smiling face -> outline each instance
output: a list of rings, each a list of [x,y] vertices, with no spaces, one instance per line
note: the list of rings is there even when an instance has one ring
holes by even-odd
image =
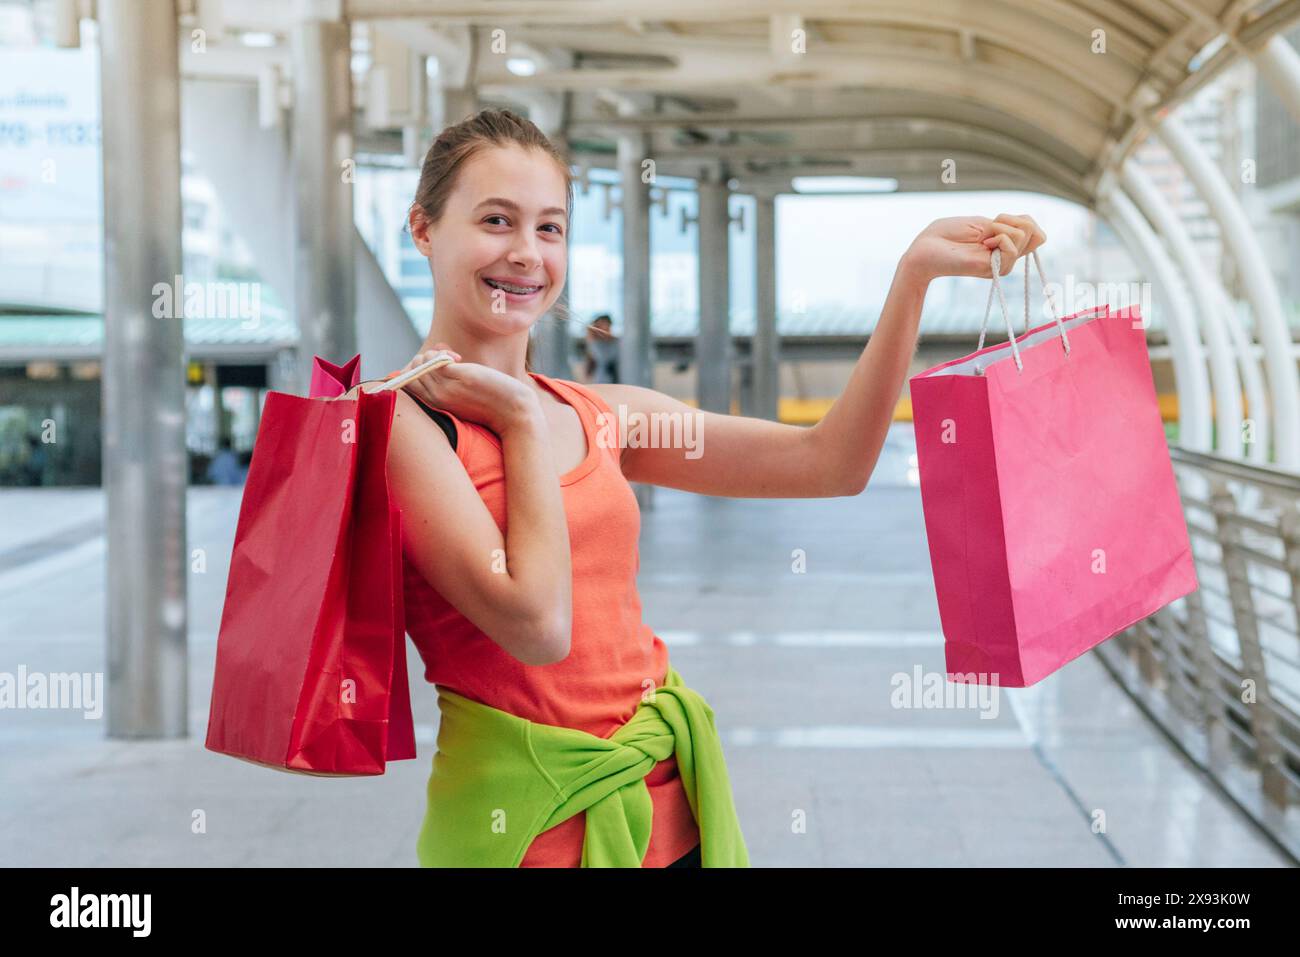
[[[414,215],[411,222],[413,242],[432,263],[437,313],[452,317],[454,324],[470,323],[480,331],[508,335],[525,331],[554,304],[563,289],[567,265],[567,180],[555,160],[540,150],[511,145],[482,147],[464,162],[439,222],[431,225]]]

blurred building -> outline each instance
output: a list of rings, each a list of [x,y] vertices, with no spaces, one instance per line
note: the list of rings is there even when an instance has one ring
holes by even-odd
[[[100,480],[100,359],[102,348],[102,260],[98,107],[93,51],[32,48],[7,55],[0,70],[0,118],[13,147],[0,160],[0,389],[0,485],[97,485]],[[187,442],[198,481],[223,437],[246,457],[254,441],[261,401],[282,351],[296,344],[295,326],[274,291],[261,280],[248,249],[227,223],[212,184],[197,170],[189,152],[182,151],[182,276],[179,285],[187,340]],[[203,295],[186,301],[190,284],[197,284]]]
[[[103,256],[100,219],[99,94],[94,50],[40,47],[32,8],[0,4],[0,129],[6,139],[0,152],[0,484],[95,484],[99,482]],[[288,376],[299,340],[285,293],[265,281],[214,187],[187,149],[182,154],[183,278],[202,287],[209,300],[185,311],[188,441],[196,477],[224,437],[245,456],[252,447],[264,394]],[[1300,313],[1300,127],[1243,58],[1193,97],[1178,114],[1235,184],[1261,235],[1293,322]],[[778,288],[778,327],[783,339],[781,394],[804,400],[839,395],[882,306],[893,264],[864,256],[846,293],[829,297],[811,275],[806,289]],[[695,394],[691,362],[699,320],[696,237],[683,226],[696,210],[693,182],[662,177],[652,213],[651,312],[656,351],[655,387],[685,398]],[[420,174],[399,157],[361,146],[354,188],[354,217],[358,230],[421,336],[432,316],[433,292],[428,264],[411,242],[405,219]],[[617,336],[623,321],[622,266],[616,216],[607,202],[619,179],[613,170],[584,170],[571,235],[568,293],[575,365],[584,324],[600,312],[612,315]],[[917,370],[970,350],[978,331],[988,287],[984,280],[945,279],[935,283],[927,296]],[[1181,169],[1153,137],[1138,147],[1136,157],[1183,218],[1204,261],[1221,274],[1229,291],[1241,295],[1230,257],[1222,258],[1217,226]],[[1140,284],[1140,271],[1107,223],[1091,216],[1084,236],[1053,240],[1054,261],[1074,264],[1073,281]],[[731,328],[740,343],[754,327],[752,230],[731,230]],[[1173,389],[1159,301],[1150,308],[1152,353],[1158,389]],[[353,69],[365,68],[367,32],[359,27]],[[1008,302],[1021,298],[1019,269],[1006,279]],[[214,304],[210,293],[229,287],[241,295]],[[746,208],[752,224],[752,198],[737,195],[731,209]],[[995,308],[990,334],[1005,335]],[[256,293],[255,316],[249,314],[248,291]],[[1288,39],[1300,46],[1300,27]],[[743,360],[734,375],[744,382]]]

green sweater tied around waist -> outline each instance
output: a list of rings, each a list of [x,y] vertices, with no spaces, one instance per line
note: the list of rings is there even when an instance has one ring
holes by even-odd
[[[582,867],[640,867],[650,841],[653,807],[645,779],[657,763],[673,754],[699,831],[703,867],[749,867],[748,855],[736,812],[713,710],[670,664],[664,684],[647,692],[632,718],[606,739],[577,729],[534,722],[494,708],[438,685],[441,718],[427,791],[428,805],[416,848],[422,867],[518,867],[535,837],[580,812],[586,812]]]

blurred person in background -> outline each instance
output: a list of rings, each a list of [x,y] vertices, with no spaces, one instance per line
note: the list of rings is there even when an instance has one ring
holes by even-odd
[[[618,364],[619,346],[617,337],[612,334],[612,319],[608,314],[601,314],[589,325],[585,340],[586,357],[586,378],[589,383],[619,383]]]
[[[28,435],[29,453],[26,463],[27,477],[27,484],[31,486],[40,486],[44,484],[44,476],[47,456],[44,444],[37,435]]]
[[[233,449],[229,439],[222,439],[217,452],[213,457],[207,468],[207,477],[209,482],[215,485],[238,485],[243,483],[246,473]]]

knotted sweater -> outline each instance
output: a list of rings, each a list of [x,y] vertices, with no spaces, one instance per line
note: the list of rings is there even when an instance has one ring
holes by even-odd
[[[587,812],[581,862],[582,867],[640,867],[650,841],[653,807],[644,778],[657,763],[673,754],[699,828],[702,867],[749,867],[749,860],[734,802],[712,708],[670,665],[663,685],[648,690],[632,718],[606,739],[577,729],[536,723],[439,687],[440,726],[427,793],[427,811],[417,842],[420,865],[428,867],[517,867],[536,835],[583,811]]]

